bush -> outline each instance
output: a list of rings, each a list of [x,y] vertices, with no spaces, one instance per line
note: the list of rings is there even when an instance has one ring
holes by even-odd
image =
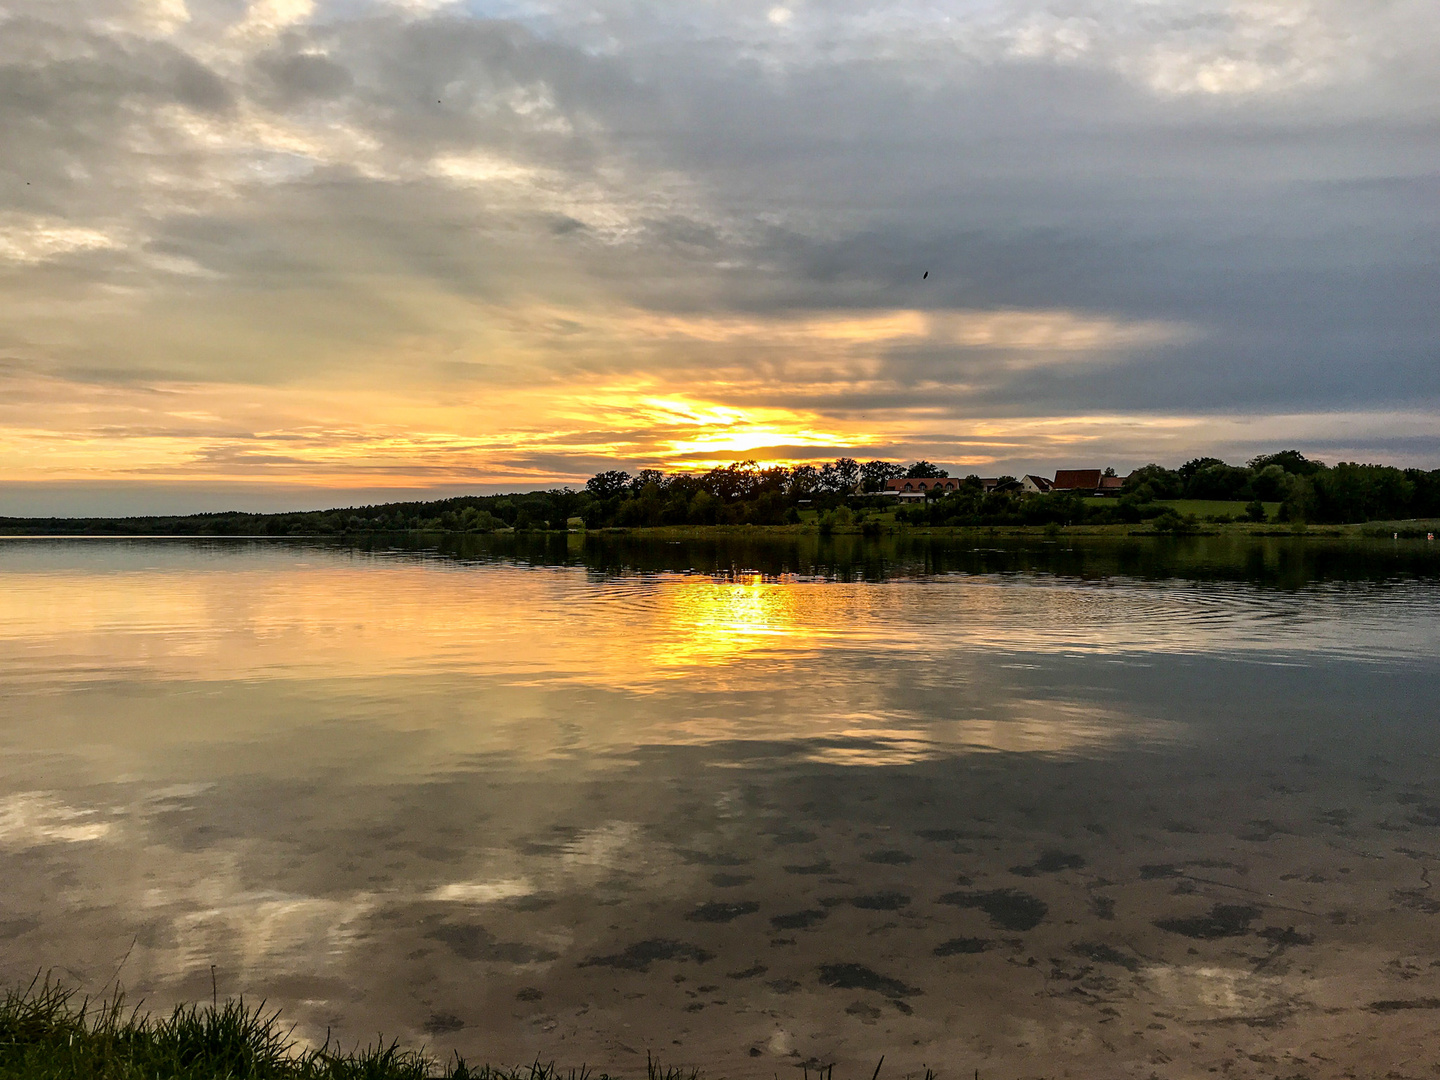
[[[461,514],[459,520],[459,525],[467,531],[492,532],[503,526],[503,522],[487,510],[480,509],[472,506],[465,509]]]
[[[1192,533],[1197,531],[1198,525],[1196,517],[1192,515],[1181,516],[1177,511],[1170,507],[1166,507],[1152,519],[1152,525],[1157,532],[1168,533],[1176,535]]]

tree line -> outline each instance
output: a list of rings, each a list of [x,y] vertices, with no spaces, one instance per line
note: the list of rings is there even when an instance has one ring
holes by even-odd
[[[1001,476],[989,489],[976,474],[965,477],[955,492],[931,492],[923,504],[899,508],[898,521],[915,525],[1088,524],[1155,522],[1162,527],[1179,528],[1185,516],[1165,503],[1178,499],[1235,503],[1234,512],[1209,515],[1214,520],[1344,523],[1440,517],[1440,472],[1345,462],[1330,466],[1290,449],[1232,465],[1212,456],[1195,458],[1174,469],[1151,463],[1127,476],[1118,498],[1092,499],[1073,492],[1028,493],[1014,476]],[[891,505],[873,496],[893,477],[946,478],[949,472],[923,460],[910,464],[842,458],[821,466],[759,468],[750,462],[736,463],[704,473],[601,472],[587,482],[586,524],[592,527],[735,523],[774,524],[800,520],[799,508],[806,504],[819,510],[821,522],[842,525],[871,518]]]
[[[914,524],[947,525],[1006,524],[1101,524],[1150,522],[1162,529],[1181,531],[1198,523],[1169,503],[1182,499],[1230,503],[1235,509],[1205,515],[1212,522],[1235,521],[1333,524],[1440,517],[1440,470],[1401,469],[1391,466],[1342,462],[1332,467],[1293,450],[1257,456],[1243,465],[1232,465],[1213,457],[1193,458],[1174,470],[1158,464],[1143,466],[1126,477],[1118,498],[1086,499],[1071,493],[1027,494],[1009,477],[1001,477],[994,490],[986,492],[977,477],[968,477],[958,492],[928,499],[925,505],[898,512],[899,519]]]
[[[1233,466],[1213,457],[1196,458],[1173,470],[1152,463],[1132,473],[1125,482],[1122,497],[1143,504],[1165,499],[1204,499],[1248,502],[1252,517],[1257,503],[1279,502],[1279,521],[1342,523],[1440,517],[1440,470],[1403,469],[1385,465],[1342,462],[1332,467],[1292,450],[1254,457],[1243,466]]]
[[[1217,458],[1195,458],[1174,469],[1151,463],[1128,476],[1118,498],[1089,499],[1073,493],[1027,494],[1014,477],[1004,477],[989,491],[977,475],[965,477],[955,492],[931,492],[922,504],[896,507],[893,498],[878,495],[892,477],[942,478],[949,473],[930,462],[859,461],[843,457],[822,465],[763,467],[746,460],[700,472],[602,471],[581,489],[559,488],[531,492],[279,514],[220,513],[122,518],[0,518],[0,532],[207,535],[331,535],[391,531],[492,532],[502,530],[563,530],[581,522],[586,528],[743,524],[766,525],[793,524],[813,517],[821,527],[873,527],[892,510],[898,523],[916,525],[1049,525],[1153,522],[1157,527],[1179,529],[1188,524],[1169,500],[1225,500],[1235,512],[1212,516],[1212,520],[1342,523],[1440,517],[1440,472],[1345,462],[1330,466],[1288,449],[1233,466]]]

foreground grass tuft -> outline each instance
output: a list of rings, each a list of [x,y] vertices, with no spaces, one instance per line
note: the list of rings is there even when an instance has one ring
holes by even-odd
[[[539,1062],[522,1069],[472,1068],[458,1055],[442,1064],[415,1050],[403,1049],[394,1041],[347,1052],[329,1044],[318,1048],[301,1048],[280,1021],[279,1013],[235,999],[206,1006],[179,1006],[167,1017],[156,1018],[125,1006],[121,993],[97,1003],[77,996],[74,990],[37,980],[23,990],[8,992],[0,1006],[0,1080],[289,1080],[612,1080],[606,1073],[595,1075],[584,1069],[565,1072]],[[647,1080],[697,1080],[697,1074],[662,1068],[650,1060]]]

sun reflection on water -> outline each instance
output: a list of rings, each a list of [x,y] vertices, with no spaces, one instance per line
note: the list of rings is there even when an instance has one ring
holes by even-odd
[[[757,654],[810,646],[826,635],[820,629],[802,623],[801,600],[794,583],[753,574],[733,580],[688,579],[662,591],[657,616],[663,630],[655,642],[653,660],[658,667],[669,668],[722,665],[746,658],[761,659]]]
[[[1169,653],[1304,663],[1356,641],[1419,650],[1434,637],[1428,617],[1318,589],[1304,597],[1303,620],[1293,599],[1240,586],[973,576],[873,583],[736,573],[639,572],[601,576],[576,566],[479,565],[277,547],[123,546],[97,562],[90,547],[12,547],[0,564],[0,676],[10,720],[24,711],[34,726],[11,722],[10,737],[38,750],[54,741],[55,698],[90,697],[59,714],[76,734],[140,766],[170,749],[204,740],[250,745],[322,721],[404,735],[414,770],[480,753],[539,759],[600,755],[639,746],[764,744],[830,764],[891,765],[955,753],[1094,754],[1113,746],[1175,741],[1183,733],[1153,721],[1142,701],[1097,702],[1088,688],[1056,691],[1046,671],[1154,666]]]

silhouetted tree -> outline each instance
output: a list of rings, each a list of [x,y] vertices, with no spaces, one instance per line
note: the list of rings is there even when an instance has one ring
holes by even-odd
[[[587,490],[597,497],[602,498],[609,498],[623,493],[629,486],[631,478],[628,473],[620,470],[610,470],[594,475],[586,484]]]
[[[948,472],[923,459],[910,465],[905,475],[910,478],[948,478]]]
[[[658,488],[665,488],[667,477],[662,471],[654,469],[641,469],[629,481],[629,489],[638,493],[651,484]]]
[[[820,472],[815,466],[807,464],[795,467],[790,473],[788,492],[792,497],[801,498],[808,498],[820,488]]]
[[[863,490],[867,492],[876,492],[885,490],[887,480],[905,475],[905,468],[897,463],[879,460],[872,460],[859,467]]]
[[[823,466],[820,471],[820,485],[823,490],[835,493],[844,493],[853,491],[859,482],[860,468],[857,462],[849,458],[842,458]]]

